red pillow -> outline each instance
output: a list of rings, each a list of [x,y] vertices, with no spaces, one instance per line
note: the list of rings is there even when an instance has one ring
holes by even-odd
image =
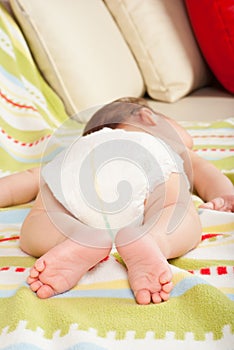
[[[234,0],[185,0],[190,19],[194,32],[203,54],[208,64],[216,77],[219,81],[229,92],[234,93]]]

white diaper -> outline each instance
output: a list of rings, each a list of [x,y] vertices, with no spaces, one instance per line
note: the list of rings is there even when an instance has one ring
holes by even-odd
[[[149,193],[154,190],[156,186],[165,182],[172,172],[178,173],[183,172],[183,160],[160,139],[144,132],[133,132],[117,129],[105,128],[99,131],[80,138],[43,168],[42,175],[55,197],[71,214],[84,223],[90,226],[110,230],[114,236],[121,227],[140,225],[143,219],[144,211],[144,203]]]

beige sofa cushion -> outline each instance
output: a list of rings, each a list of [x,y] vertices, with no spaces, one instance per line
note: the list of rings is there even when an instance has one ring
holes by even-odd
[[[52,87],[64,101],[68,114],[73,115],[79,111],[98,104],[102,104],[123,96],[141,96],[144,92],[144,83],[136,62],[111,15],[101,0],[49,0],[45,1],[31,0],[10,0],[12,8],[25,35],[37,63],[44,76]]]
[[[105,0],[105,2],[119,26],[125,38],[132,50],[137,60],[142,72],[147,88],[148,93],[152,98],[168,102],[174,102],[194,90],[207,84],[210,76],[208,69],[203,60],[192,32],[183,0],[149,0],[145,1],[141,0]]]

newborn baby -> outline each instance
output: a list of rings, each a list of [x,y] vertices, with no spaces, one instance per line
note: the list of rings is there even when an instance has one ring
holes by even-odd
[[[136,131],[127,131],[120,129],[103,128],[102,130],[89,134],[78,139],[67,149],[60,154],[42,170],[42,176],[57,200],[75,217],[87,225],[100,229],[108,230],[110,235],[114,239],[119,229],[129,226],[140,226],[143,222],[145,204],[150,193],[158,186],[168,180],[170,173],[183,173],[183,161],[173,150],[160,139],[144,132]]]
[[[32,207],[22,225],[20,235],[20,246],[23,251],[38,258],[31,269],[27,281],[31,289],[40,298],[48,298],[67,291],[74,287],[89,270],[110,254],[114,242],[117,250],[126,265],[129,284],[138,304],[145,305],[151,303],[155,304],[168,300],[173,286],[171,269],[167,260],[181,256],[197,246],[201,239],[202,230],[199,216],[192,201],[188,178],[195,192],[206,202],[203,206],[222,211],[233,211],[233,186],[230,180],[211,164],[198,156],[192,149],[192,140],[190,135],[173,120],[154,111],[146,105],[133,98],[114,101],[100,108],[92,117],[84,128],[83,136],[42,169],[42,178],[40,179],[40,168],[35,168],[0,179],[1,194],[0,205],[5,206],[25,203],[34,199]]]

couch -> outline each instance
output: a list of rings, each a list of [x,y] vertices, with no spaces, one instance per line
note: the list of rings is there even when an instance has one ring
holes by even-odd
[[[233,180],[233,133],[234,124],[232,87],[228,79],[222,79],[223,71],[208,68],[209,55],[205,61],[197,43],[200,33],[194,24],[192,31],[190,23],[192,1],[172,0],[76,0],[11,0],[1,1],[8,10],[0,7],[0,177],[46,163],[80,135],[87,120],[100,105],[122,96],[143,96],[157,109],[177,119],[188,129],[194,140],[194,151],[211,161]],[[20,228],[33,203],[23,205],[0,209],[0,349],[76,350],[116,350],[195,349],[208,350],[233,348],[234,334],[233,231],[233,213],[223,213],[207,210],[199,210],[203,230],[201,242],[198,247],[179,258],[170,260],[174,287],[169,301],[158,305],[137,305],[129,285],[125,265],[115,250],[105,259],[85,274],[76,286],[69,291],[46,300],[41,300],[30,290],[26,280],[35,259],[19,249]],[[210,0],[193,0],[198,4],[210,4]],[[202,200],[194,195],[194,203],[197,207]],[[153,47],[149,38],[155,40]],[[227,4],[230,0],[220,0]],[[159,52],[153,52],[159,47]]]
[[[216,1],[216,10],[212,5],[212,1],[208,0],[206,10],[203,4],[193,6],[194,1],[170,0],[160,1],[148,0],[143,2],[139,0],[116,0],[61,1],[51,0],[43,7],[37,0],[11,0],[10,4],[16,18],[22,29],[39,68],[49,84],[63,100],[68,114],[73,116],[80,112],[123,96],[145,96],[156,110],[179,120],[211,120],[233,116],[234,106],[233,89],[231,93],[222,86],[211,70],[205,51],[199,43],[205,40],[208,46],[209,41],[230,41],[233,54],[233,41],[230,30],[230,37],[226,38],[225,35],[231,28],[231,22],[227,21],[226,26],[218,22],[223,1]],[[224,58],[218,63],[222,72],[227,61],[227,53],[222,46]],[[202,22],[202,14],[205,10],[211,13],[206,19],[207,27]],[[234,79],[234,72],[229,63],[230,70],[226,73],[230,81]],[[227,1],[226,10],[230,21],[233,13]],[[202,33],[195,31],[199,19]],[[222,55],[217,46],[214,56]],[[211,31],[210,36],[205,37],[207,31]],[[83,121],[88,121],[86,114]],[[227,20],[224,13],[223,21]],[[198,10],[200,14],[196,20]]]

